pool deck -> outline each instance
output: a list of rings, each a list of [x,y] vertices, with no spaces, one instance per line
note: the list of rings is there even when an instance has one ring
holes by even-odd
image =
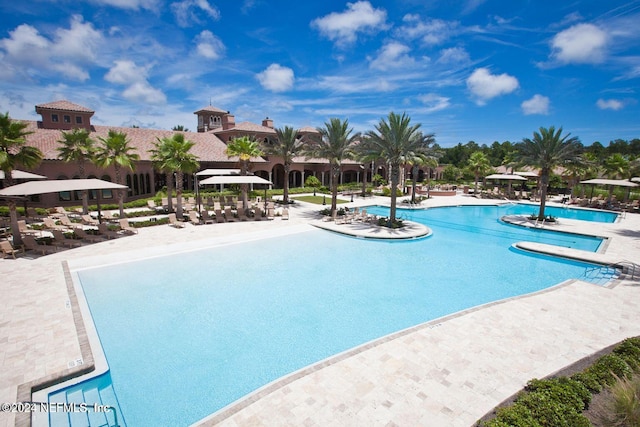
[[[405,330],[333,357],[280,379],[204,420],[201,425],[250,426],[340,426],[344,425],[391,426],[469,426],[502,401],[521,389],[529,379],[548,375],[627,337],[640,335],[640,282],[622,280],[614,286],[603,287],[577,281],[570,281],[540,292],[475,308]],[[195,226],[189,224],[183,229],[161,226],[141,229],[139,234],[43,256],[23,255],[16,260],[0,259],[2,307],[0,311],[0,402],[16,402],[19,386],[69,373],[86,354],[86,345],[77,333],[63,262],[73,268],[121,261],[307,230],[310,222],[317,221],[317,206],[299,203],[290,208],[290,219]],[[640,263],[640,215],[629,214],[614,224],[597,224],[566,220],[543,227],[609,238],[604,253],[593,254],[595,258]],[[439,197],[423,202],[424,206],[488,204],[497,202],[460,196]],[[0,416],[0,426],[29,425],[15,414],[3,412]],[[348,206],[364,206],[389,200],[369,198],[353,202]],[[361,227],[357,224],[342,224],[340,232]],[[392,232],[378,228],[375,233]]]

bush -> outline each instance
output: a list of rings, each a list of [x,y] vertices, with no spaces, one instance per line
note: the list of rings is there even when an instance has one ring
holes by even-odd
[[[388,197],[392,196],[391,195],[391,189],[387,187],[384,187],[382,190],[382,195]],[[396,189],[396,196],[403,196],[403,194],[401,190],[400,189]]]
[[[620,358],[626,362],[633,371],[638,372],[640,365],[640,348],[633,343],[630,339],[624,341],[618,346],[614,349],[613,353],[620,357]]]
[[[601,357],[590,367],[586,371],[594,376],[602,386],[615,384],[616,376],[620,378],[625,378],[630,377],[632,371],[628,364],[621,358],[615,354],[612,353]]]

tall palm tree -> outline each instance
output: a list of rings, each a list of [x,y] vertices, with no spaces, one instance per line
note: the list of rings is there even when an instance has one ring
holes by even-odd
[[[133,152],[136,148],[131,146],[126,133],[116,131],[112,129],[108,131],[108,138],[99,137],[100,144],[96,148],[95,157],[95,161],[98,166],[103,168],[114,167],[116,183],[122,184],[121,168],[127,168],[133,171],[135,166],[134,162],[139,160],[139,155]],[[125,218],[124,207],[124,190],[117,190],[119,207],[119,214],[121,218]]]
[[[303,146],[303,141],[298,136],[298,130],[288,126],[276,129],[277,137],[276,141],[264,145],[264,154],[282,157],[284,169],[283,196],[283,201],[286,205],[289,201],[288,197],[289,193],[289,178],[291,165],[293,162],[293,158],[301,154]]]
[[[79,177],[82,179],[86,178],[85,167],[86,161],[92,161],[95,149],[93,139],[91,139],[89,131],[85,129],[75,128],[69,132],[62,132],[62,139],[58,141],[60,145],[57,149],[59,158],[65,162],[76,162],[78,166]],[[83,214],[88,214],[88,191],[84,190],[81,193]]]
[[[321,137],[312,139],[304,151],[307,159],[312,158],[319,158],[328,160],[330,165],[330,173],[332,198],[331,203],[331,212],[332,216],[336,212],[338,184],[341,168],[341,164],[343,160],[352,158],[354,154],[354,147],[359,135],[357,134],[352,134],[353,129],[349,127],[348,119],[342,120],[338,118],[331,118],[329,121],[324,123],[324,127],[317,129]]]
[[[227,144],[226,152],[225,152],[228,157],[238,157],[242,176],[246,176],[249,172],[251,159],[262,156],[263,152],[258,141],[253,140],[246,136],[243,137],[235,138]],[[247,195],[248,191],[248,184],[245,183],[241,185],[243,208],[246,209],[248,205]]]
[[[397,198],[396,191],[398,185],[401,165],[410,157],[415,153],[422,152],[425,146],[425,139],[419,131],[421,124],[411,125],[411,118],[404,113],[401,116],[391,112],[386,120],[384,117],[375,127],[375,131],[371,131],[367,132],[367,142],[363,147],[366,152],[373,153],[384,159],[388,162],[390,168],[391,196],[391,201],[390,214],[388,226],[392,227],[396,220],[396,208]]]
[[[420,133],[417,139],[416,149],[408,153],[407,154],[406,161],[412,168],[412,191],[411,202],[415,204],[416,200],[415,197],[419,167],[424,165],[431,159],[436,159],[436,151],[431,146],[435,141],[434,134],[423,135]]]
[[[22,122],[11,120],[8,111],[5,115],[0,114],[0,168],[4,173],[7,186],[13,185],[12,171],[18,166],[22,166],[28,168],[34,168],[39,164],[43,157],[42,152],[35,147],[26,145],[26,136],[32,133],[26,130],[28,125]],[[7,199],[10,215],[10,220],[14,245],[20,245],[22,241],[18,225],[18,219],[15,199]]]
[[[580,146],[578,137],[570,137],[570,133],[561,137],[562,131],[561,127],[556,131],[555,127],[551,125],[548,129],[540,126],[539,131],[533,133],[533,139],[525,138],[521,142],[516,145],[521,163],[539,168],[540,170],[540,199],[541,197],[538,219],[543,221],[545,211],[547,190],[550,175],[555,167],[572,158],[579,154]]]
[[[184,173],[195,173],[199,167],[198,157],[189,151],[196,144],[189,140],[185,140],[184,134],[180,133],[175,133],[171,138],[167,137],[162,139],[157,138],[157,142],[154,143],[154,149],[150,150],[152,160],[158,169],[169,173],[168,181],[172,181],[173,174],[176,173],[176,197],[177,201],[176,214],[177,218],[182,218],[183,214],[182,202],[183,182]],[[171,187],[168,183],[168,189]]]
[[[484,152],[480,151],[476,151],[471,154],[468,160],[467,165],[470,170],[474,173],[474,194],[477,194],[478,190],[478,183],[480,175],[486,175],[486,173],[492,169],[489,159]]]
[[[603,164],[603,168],[608,179],[629,178],[630,162],[626,157],[619,153],[614,153],[605,159]],[[608,201],[611,201],[613,195],[613,191],[614,187],[610,185],[609,188]]]

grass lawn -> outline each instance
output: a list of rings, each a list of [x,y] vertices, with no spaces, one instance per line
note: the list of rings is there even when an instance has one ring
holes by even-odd
[[[322,205],[324,199],[329,206],[331,202],[331,196],[318,195],[314,196],[303,196],[293,197],[292,199],[315,204]],[[337,198],[337,204],[348,203],[348,201]]]

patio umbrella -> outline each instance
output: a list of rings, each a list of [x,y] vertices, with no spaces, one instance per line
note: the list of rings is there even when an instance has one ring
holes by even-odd
[[[126,186],[94,178],[92,179],[78,179],[56,180],[30,181],[5,188],[0,190],[0,198],[11,199],[16,199],[32,195],[68,191],[96,190],[111,189],[124,189],[129,188]],[[19,244],[21,241],[16,222],[16,224],[12,224],[12,228],[14,239],[14,244]],[[98,194],[98,218],[101,220],[99,193]],[[15,211],[11,218],[17,218]]]
[[[525,181],[528,179],[518,174],[491,174],[493,175],[486,176],[485,179],[498,180],[504,180],[521,181]]]
[[[270,181],[255,175],[221,175],[217,176],[212,176],[201,181],[199,185],[232,184],[265,184],[272,185],[274,184]],[[266,210],[267,196],[267,189],[265,186],[265,208]]]
[[[11,174],[12,179],[27,179],[31,180],[38,179],[47,179],[47,177],[45,176],[39,175],[24,171],[18,170],[13,170],[12,169]],[[0,180],[5,180],[6,176],[4,171],[0,170]]]
[[[590,203],[593,195],[593,190],[596,185],[617,186],[628,187],[630,192],[630,187],[637,187],[639,184],[628,180],[612,179],[594,178],[596,179],[592,179],[580,181],[581,184],[589,184],[593,185],[591,194],[590,199]]]

